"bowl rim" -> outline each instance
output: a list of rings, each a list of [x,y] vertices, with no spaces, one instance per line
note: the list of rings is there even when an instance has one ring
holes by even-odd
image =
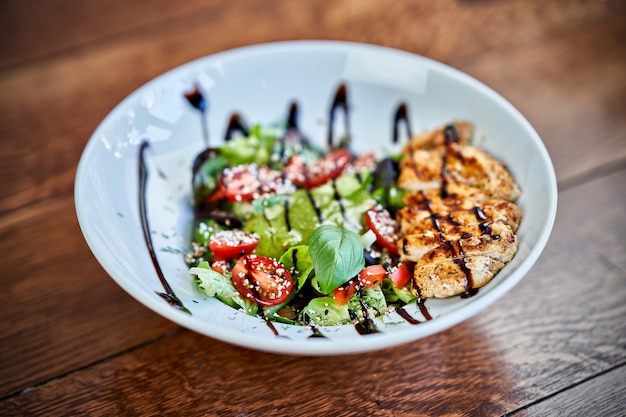
[[[229,344],[265,352],[302,356],[316,356],[354,354],[397,346],[440,332],[472,317],[489,306],[513,288],[528,272],[538,260],[546,245],[553,229],[557,210],[558,194],[556,176],[553,164],[545,145],[538,134],[521,112],[495,90],[473,77],[448,65],[411,52],[373,44],[344,41],[320,40],[296,40],[254,44],[226,50],[195,59],[164,72],[137,88],[116,105],[101,121],[90,137],[81,155],[76,172],[74,188],[75,209],[81,231],[91,251],[108,275],[133,298],[163,317],[184,327]],[[147,90],[156,84],[200,65],[205,65],[211,61],[246,55],[265,54],[275,52],[302,52],[303,50],[336,51],[358,50],[370,53],[397,54],[409,57],[426,67],[470,85],[494,101],[519,122],[526,134],[534,143],[549,176],[545,179],[548,192],[548,210],[536,242],[516,270],[481,297],[437,318],[406,329],[419,327],[419,331],[401,331],[359,336],[359,342],[354,344],[354,339],[327,340],[314,338],[302,341],[279,338],[259,338],[253,334],[238,333],[207,322],[199,323],[197,319],[170,306],[152,297],[147,297],[145,291],[126,280],[117,276],[100,250],[88,227],[87,215],[83,211],[81,205],[82,190],[87,184],[88,160],[94,152],[100,131]]]

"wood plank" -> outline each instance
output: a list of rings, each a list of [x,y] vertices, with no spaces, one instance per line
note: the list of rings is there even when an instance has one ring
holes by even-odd
[[[48,55],[122,34],[135,30],[139,30],[146,25],[153,25],[165,20],[184,18],[190,14],[207,7],[216,7],[220,1],[193,0],[178,4],[166,1],[127,2],[123,0],[91,1],[77,3],[71,0],[39,1],[35,3],[29,3],[17,0],[4,0],[0,6],[0,68],[20,64],[24,61],[44,58]]]
[[[614,417],[626,415],[626,366],[621,366],[596,378],[592,379],[531,406],[510,414],[521,417],[532,417],[569,416],[576,415]]]
[[[0,335],[0,397],[17,392],[27,387],[93,363],[174,330],[177,326],[146,309],[129,296],[108,277],[88,249],[81,235],[70,197],[35,205],[0,219],[0,267],[3,289],[0,293],[3,326]]]
[[[522,109],[536,126],[551,150],[565,149],[556,161],[559,177],[566,178],[625,155],[622,138],[626,131],[626,121],[618,116],[625,111],[626,78],[622,76],[626,60],[620,41],[626,34],[625,22],[614,11],[614,2],[560,3],[561,9],[538,2],[531,7],[520,1],[478,3],[470,5],[451,2],[436,6],[399,1],[388,7],[372,1],[359,8],[353,2],[321,3],[224,3],[189,16],[151,24],[99,43],[91,43],[35,64],[0,72],[0,159],[0,183],[1,213],[54,196],[71,193],[76,164],[85,143],[106,113],[135,88],[168,69],[203,55],[241,45],[286,39],[329,38],[379,43],[423,54],[459,67],[490,83]],[[452,9],[459,25],[444,37],[432,26],[448,22]],[[579,89],[589,77],[594,80],[590,88]],[[373,29],[395,27],[391,34]],[[587,29],[582,35],[577,24],[587,23]],[[233,32],[232,27],[246,27],[245,31]],[[594,66],[584,66],[585,59],[593,60]],[[493,21],[491,25],[482,25],[483,20]],[[509,21],[500,15],[506,10]],[[395,8],[387,14],[383,8]],[[228,37],[214,35],[229,32]],[[533,82],[541,87],[533,90]]]
[[[475,53],[475,48],[479,45],[486,49],[519,45],[545,35],[583,26],[591,26],[615,19],[624,11],[624,4],[618,0],[600,2],[590,1],[569,2],[565,0],[555,1],[548,4],[538,1],[509,0],[505,5],[498,2],[471,1],[459,2],[448,0],[435,2],[396,1],[391,5],[381,5],[374,0],[357,1],[345,0],[337,2],[310,1],[301,3],[297,9],[290,7],[286,1],[269,1],[259,2],[267,17],[273,14],[278,21],[313,19],[337,30],[350,20],[350,31],[356,31],[379,38],[377,28],[398,28],[391,33],[385,33],[385,38],[395,41],[407,37],[411,44],[420,45],[421,50],[439,50],[447,56],[461,52]],[[195,15],[219,14],[230,9],[239,9],[232,1],[216,0],[195,0],[175,5],[168,1],[154,0],[129,4],[121,0],[95,0],[76,4],[70,0],[40,1],[35,5],[13,0],[6,0],[0,6],[0,68],[43,57],[69,49],[138,31],[150,26],[158,25],[165,21],[188,20]],[[441,31],[443,21],[447,21],[456,28],[464,28],[462,37],[456,31]],[[243,10],[245,14],[258,11],[256,7],[242,2],[249,11]],[[316,26],[307,21],[305,27],[315,30]],[[437,34],[436,42],[429,36],[423,34]],[[420,30],[411,30],[417,21]],[[523,24],[532,21],[532,30]],[[279,19],[283,15],[292,19]],[[479,13],[484,18],[476,18]]]
[[[555,231],[544,254],[529,275],[508,294],[483,313],[449,330],[407,345],[379,352],[341,357],[307,358],[272,355],[229,346],[189,331],[182,332],[7,399],[1,404],[4,410],[35,415],[63,413],[72,414],[163,414],[176,409],[176,413],[219,415],[364,415],[500,415],[520,408],[618,365],[626,362],[626,334],[624,330],[626,279],[623,211],[626,197],[620,190],[626,179],[626,169],[617,173],[564,191]],[[584,223],[601,203],[603,214]],[[108,329],[93,329],[104,338]],[[572,224],[579,224],[579,230],[572,230]],[[597,380],[601,390],[605,380]]]

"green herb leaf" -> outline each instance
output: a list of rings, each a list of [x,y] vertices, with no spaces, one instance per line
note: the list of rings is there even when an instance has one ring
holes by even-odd
[[[326,294],[330,294],[333,290],[353,277],[364,268],[363,249],[358,235],[341,227],[333,225],[324,225],[315,229],[311,236],[309,243],[310,255],[314,265],[316,275],[321,291]]]

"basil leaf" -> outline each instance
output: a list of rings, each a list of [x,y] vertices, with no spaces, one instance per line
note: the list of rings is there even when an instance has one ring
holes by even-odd
[[[335,289],[356,275],[363,269],[364,265],[363,249],[358,235],[341,227],[333,225],[324,225],[315,229],[311,236],[309,243],[309,252],[314,265],[315,272],[321,292],[329,294]]]

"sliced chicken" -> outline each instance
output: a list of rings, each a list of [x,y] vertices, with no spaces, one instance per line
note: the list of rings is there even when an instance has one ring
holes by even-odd
[[[512,176],[503,164],[493,158],[483,151],[470,145],[463,146],[455,143],[429,150],[415,149],[409,154],[405,155],[400,164],[400,173],[398,181],[398,185],[402,188],[415,191],[434,189],[441,189],[455,183],[465,184],[478,189],[488,196],[514,201],[519,197],[520,191]]]
[[[412,150],[421,149],[427,150],[440,147],[445,146],[446,142],[445,131],[445,126],[441,127],[423,134],[413,136],[409,142],[404,148],[404,154],[409,154]],[[458,143],[462,145],[469,144],[473,135],[473,125],[466,121],[456,121],[451,124],[455,128],[458,133]]]
[[[517,229],[521,220],[521,212],[518,206],[510,201],[497,199],[468,199],[462,200],[450,198],[443,199],[436,197],[432,199],[424,198],[424,193],[420,192],[407,196],[408,205],[398,211],[396,218],[399,223],[401,233],[406,234],[419,233],[419,225],[424,223],[424,219],[430,219],[435,214],[443,226],[453,225],[457,230],[467,225],[491,224],[501,222],[509,226],[514,233]],[[430,226],[433,221],[429,220],[425,223]]]
[[[430,133],[408,145],[400,165],[399,187],[415,191],[404,198],[406,206],[397,213],[401,238],[398,243],[401,261],[414,263],[414,289],[419,297],[444,298],[469,292],[486,284],[515,256],[518,244],[515,234],[521,220],[521,210],[513,203],[520,195],[519,187],[504,165],[484,152],[467,144],[472,130],[459,131],[459,125],[463,130],[472,125],[460,125],[456,123]]]
[[[417,294],[420,298],[445,298],[470,292],[470,291],[481,287],[488,283],[503,267],[504,263],[498,261],[486,256],[474,256],[461,260],[452,260],[436,263],[425,263],[417,265],[416,264],[414,282]],[[468,277],[471,277],[471,282],[468,283]]]

